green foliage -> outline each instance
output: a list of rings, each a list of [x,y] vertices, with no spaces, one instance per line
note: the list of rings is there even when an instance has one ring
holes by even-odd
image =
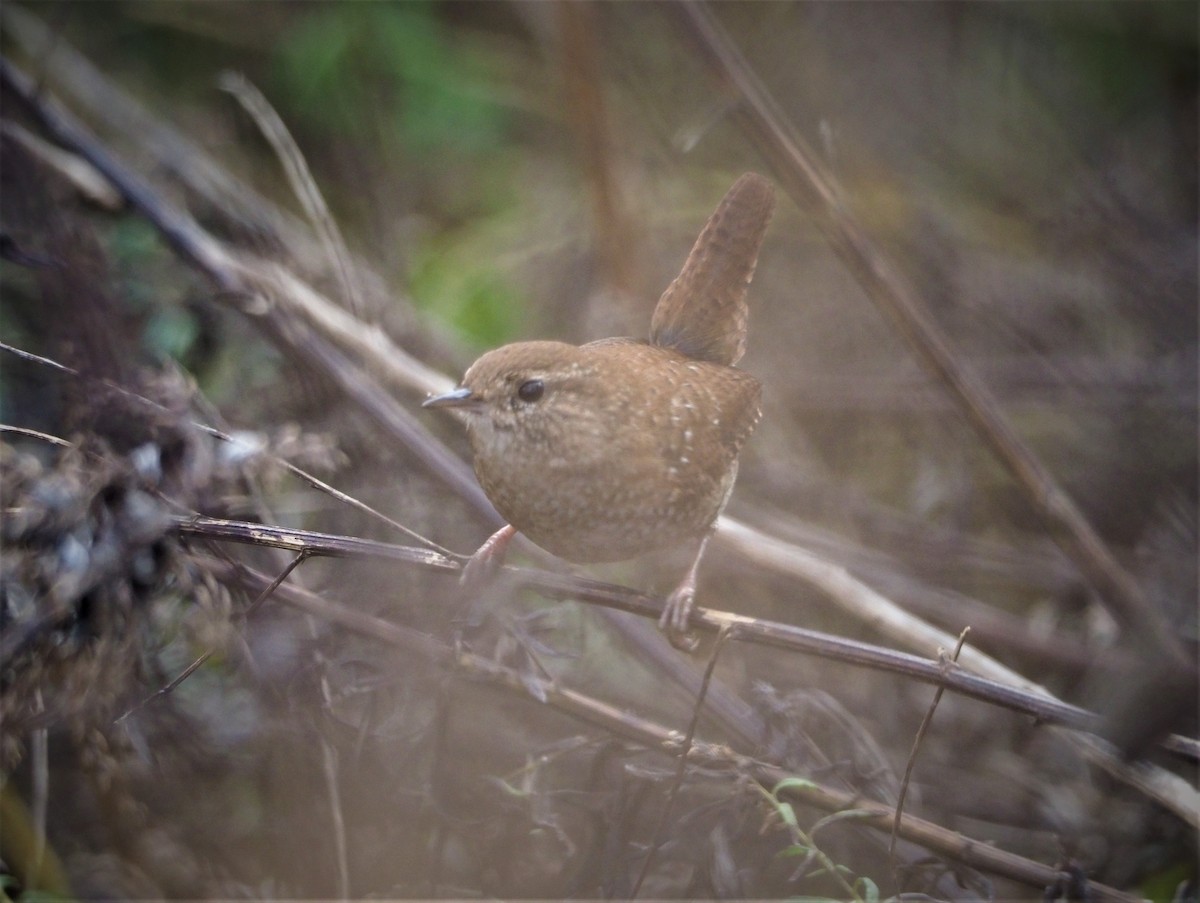
[[[114,269],[122,279],[122,291],[137,310],[153,308],[160,299],[154,280],[146,277],[149,273],[156,272],[163,255],[163,247],[157,231],[143,218],[135,216],[125,216],[117,220],[106,238]]]
[[[856,879],[855,885],[855,889],[866,903],[878,903],[880,896],[879,889],[876,883],[871,879],[865,876],[861,876]]]
[[[143,333],[143,343],[152,352],[168,356],[176,360],[182,360],[193,345],[198,335],[199,329],[195,318],[188,310],[178,307],[163,307],[154,311],[146,323]]]
[[[1197,39],[1194,3],[1129,4],[1121,2],[1104,2],[1060,9],[1035,5],[1029,8],[1029,15],[1049,25],[1059,51],[1081,75],[1079,87],[1091,95],[1094,103],[1111,109],[1118,115],[1135,115],[1154,99],[1170,95],[1172,84],[1195,83]]]
[[[791,790],[802,790],[815,787],[814,781],[794,776],[780,780],[769,792],[763,787],[758,788],[767,803],[787,830],[793,842],[777,854],[781,858],[805,857],[817,866],[806,872],[808,877],[834,875],[849,897],[857,903],[878,903],[880,895],[877,883],[864,876],[854,877],[853,872],[845,866],[833,862],[816,844],[814,839],[819,829],[834,822],[865,817],[873,814],[865,810],[845,810],[833,813],[821,819],[807,832],[801,828],[793,805],[779,797],[781,793]],[[789,898],[795,901],[824,902],[833,898],[805,897]]]
[[[815,788],[817,785],[813,781],[806,779],[792,776],[784,779],[778,782],[771,791],[771,796],[777,799],[779,794],[784,791],[796,789],[801,790]]]
[[[13,874],[0,874],[0,903],[11,903],[18,900],[22,903],[65,903],[75,898],[55,891],[35,888],[23,889],[19,880]]]
[[[1145,899],[1156,901],[1171,901],[1177,898],[1177,891],[1182,883],[1189,880],[1195,880],[1195,866],[1184,863],[1178,863],[1145,879],[1138,889],[1138,895]]]
[[[409,290],[416,304],[451,325],[464,340],[479,349],[510,341],[521,328],[521,302],[496,267],[496,227],[505,225],[494,213],[512,208],[508,159],[504,152],[505,110],[491,99],[496,76],[486,71],[487,56],[444,23],[439,3],[413,2],[393,4],[333,4],[300,8],[275,51],[275,86],[272,92],[289,124],[329,134],[366,157],[375,154],[387,161],[387,179],[402,179],[438,194],[437,208],[451,221],[472,224],[448,231],[444,220],[435,226],[434,235],[409,250]],[[425,166],[457,169],[461,177],[436,187],[421,174]]]
[[[480,348],[489,348],[508,342],[520,333],[523,320],[523,303],[493,263],[494,255],[481,252],[479,236],[472,233],[447,236],[417,255],[410,275],[409,290],[416,304],[451,325],[462,338]]]
[[[22,892],[19,896],[20,903],[66,903],[75,899],[74,897],[66,896],[50,891],[34,889]],[[5,900],[11,900],[6,891],[0,899]]]
[[[143,349],[154,357],[167,357],[184,362],[199,336],[199,326],[194,313],[184,306],[174,265],[156,231],[145,220],[138,217],[121,217],[106,237],[112,265],[120,285],[119,291],[126,301],[130,310],[143,319],[141,340]]]
[[[294,103],[288,115],[306,119],[312,124],[358,139],[378,137],[415,152],[476,154],[489,151],[501,139],[505,123],[502,109],[488,97],[488,77],[472,54],[460,52],[438,17],[438,5],[432,3],[338,4],[315,6],[295,22],[276,48],[275,86]]]

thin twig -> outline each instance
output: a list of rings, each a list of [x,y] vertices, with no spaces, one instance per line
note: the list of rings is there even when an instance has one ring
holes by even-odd
[[[361,291],[357,282],[347,246],[309,169],[304,157],[284,122],[259,89],[240,73],[226,72],[219,77],[219,86],[234,96],[255,122],[272,147],[284,168],[293,192],[300,201],[330,259],[330,266],[339,273],[346,305],[354,316],[364,318],[365,313]]]
[[[114,720],[114,724],[119,724],[157,699],[170,694],[209,660],[215,653],[215,648],[209,648],[190,664],[171,681],[134,705]],[[240,616],[244,619],[248,617],[277,589],[296,567],[310,556],[309,552],[301,551],[267,587],[266,586]]]
[[[939,637],[931,645],[949,649],[955,638],[916,619],[893,602],[840,567],[831,564],[806,550],[738,523],[723,519],[718,531],[719,539],[730,541],[750,560],[768,565],[775,571],[800,577],[818,586],[839,605],[861,612],[860,616],[875,628],[891,635]],[[1200,827],[1200,794],[1195,787],[1165,769],[1144,763],[1132,764],[1125,762],[1097,738],[1094,742],[1082,736],[1068,738],[1089,761],[1158,802],[1188,823]],[[1048,691],[977,649],[967,648],[964,657],[972,670],[1011,687],[1020,687],[1029,692],[1052,697]],[[1173,737],[1168,742],[1171,748],[1196,748],[1196,742]],[[778,644],[773,630],[762,640],[772,645]],[[692,622],[703,625],[703,617]],[[746,634],[752,634],[753,628],[747,627]]]
[[[895,844],[908,789],[919,751],[944,691],[944,687],[938,686],[931,703],[918,729],[907,763],[905,772],[900,785],[892,831],[889,843],[888,855],[890,860],[894,860]],[[960,634],[954,650],[947,663],[956,663],[970,629],[968,626]]]
[[[111,212],[118,211],[124,201],[109,181],[79,156],[63,151],[16,123],[5,119],[0,125],[0,133],[13,138],[44,165],[56,172],[67,181],[90,202]]]
[[[651,836],[651,843],[630,894],[630,899],[636,899],[663,840],[663,834],[667,819],[683,784],[689,754],[692,748],[696,730],[719,654],[734,628],[728,624],[719,631],[711,654],[707,663],[688,727],[680,745],[676,771]]]
[[[34,881],[40,884],[41,871],[46,852],[46,836],[50,781],[48,729],[43,727],[33,729],[31,741],[32,801],[32,817],[34,837],[34,846],[28,875],[34,876]],[[45,709],[41,688],[34,692],[34,714],[42,714]]]
[[[338,898],[344,900],[350,899],[350,883],[347,838],[338,777],[338,760],[337,751],[327,737],[322,736],[321,741],[323,769],[333,824],[336,869],[338,878]]]
[[[21,427],[4,424],[0,424],[0,432],[9,432],[28,436],[39,439],[48,443],[67,448],[73,447],[73,443],[59,437],[30,428]]]
[[[737,625],[738,639],[896,674],[951,690],[957,694],[1034,716],[1039,722],[1076,731],[1095,731],[1101,721],[1095,714],[1063,702],[1042,689],[1022,689],[1028,682],[1014,674],[1016,686],[904,653],[793,626],[711,609],[695,609],[691,626],[713,632],[728,624]],[[1092,763],[1158,802],[1186,823],[1200,829],[1200,793],[1182,778],[1155,764],[1123,762],[1104,741],[1086,734],[1067,734],[1067,738]],[[276,531],[264,525],[195,519],[180,524],[180,530],[224,535],[231,539],[269,545],[278,542],[293,550],[308,546],[316,553],[337,555],[368,554],[440,569],[453,569],[448,562],[431,560],[422,550],[408,550],[354,538],[336,538],[299,531]],[[580,577],[521,568],[507,568],[520,583],[556,600],[570,598],[657,620],[665,602],[631,589]],[[1200,760],[1200,741],[1171,734],[1161,742],[1164,748],[1194,761]],[[728,727],[738,724],[726,713],[722,719]],[[625,635],[637,637],[638,631],[628,630]]]

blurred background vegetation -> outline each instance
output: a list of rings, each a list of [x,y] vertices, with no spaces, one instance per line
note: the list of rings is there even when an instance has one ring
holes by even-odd
[[[1197,397],[1197,3],[718,3],[714,10],[798,130],[841,181],[848,204],[912,282],[1009,416],[1188,643],[1196,643]],[[274,3],[158,1],[21,3],[122,89],[280,207],[300,213],[272,149],[217,80],[234,70],[259,86],[293,134],[354,254],[380,275],[390,299],[369,311],[407,349],[455,377],[482,350],[513,339],[644,335],[652,308],[720,195],[742,171],[766,167],[730,117],[731,97],[714,84],[660,3],[573,5],[528,2]],[[825,554],[946,629],[959,630],[985,605],[1023,633],[972,638],[1069,699],[1101,706],[1114,679],[1089,667],[1112,647],[1118,632],[993,459],[796,206],[782,197],[752,289],[748,369],[765,382],[765,418],[744,456],[732,514]],[[171,697],[177,731],[194,730],[193,749],[128,753],[136,814],[62,803],[50,827],[77,894],[298,896],[336,893],[321,777],[293,715],[317,698],[287,689],[312,667],[298,649],[323,648],[355,690],[377,690],[369,731],[340,709],[348,815],[354,895],[596,895],[588,861],[556,872],[521,844],[547,827],[486,820],[473,783],[501,771],[464,727],[463,759],[440,778],[440,847],[422,805],[428,699],[445,690],[398,675],[372,651],[274,614],[235,641],[217,604],[200,627],[173,628],[154,655],[169,676],[214,642],[224,651]],[[454,550],[470,551],[488,531],[323,384],[265,342],[133,212],[88,210],[111,327],[130,368],[177,363],[227,425],[264,434],[273,448]],[[1159,809],[1052,756],[1029,764],[1038,742],[1023,724],[960,701],[924,754],[931,768],[924,801],[949,824],[1052,859],[1057,840],[1100,879],[1160,894],[1193,871],[1194,837]],[[750,655],[729,668],[732,683],[826,689],[862,721],[900,769],[928,694],[834,667]],[[722,607],[868,639],[879,637],[822,602],[818,593],[761,574],[717,548],[701,589]],[[347,583],[345,565],[305,565],[313,585],[393,617],[438,618],[439,595],[417,578],[356,564]],[[7,343],[56,358],[70,356],[64,320],[45,304],[30,269],[4,261],[0,329]],[[559,668],[679,724],[688,700],[665,698],[604,639],[588,636],[581,659]],[[63,434],[64,393],[34,367],[5,359],[0,367],[0,421]],[[276,475],[266,486],[273,514],[283,525],[394,538],[331,500]],[[472,725],[519,765],[518,744],[561,735],[511,703]],[[1027,836],[989,807],[1017,762],[1034,773],[1019,796],[1045,816]],[[54,56],[5,18],[0,48],[36,76]],[[181,190],[177,200],[229,241],[269,254],[269,239],[237,229]],[[137,134],[108,134],[95,114],[84,117],[128,159],[149,167]],[[662,894],[715,894],[718,886],[686,875],[656,888]],[[610,575],[640,586],[672,580],[620,567]],[[781,877],[763,878],[744,892],[793,893]],[[16,204],[0,201],[6,233],[18,234]],[[554,644],[571,645],[580,626],[568,617]],[[427,417],[428,426],[463,447],[451,426]],[[1076,796],[1046,798],[1056,783]]]

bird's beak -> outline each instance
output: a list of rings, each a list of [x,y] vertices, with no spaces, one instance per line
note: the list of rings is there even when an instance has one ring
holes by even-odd
[[[469,388],[460,387],[451,391],[438,395],[429,398],[422,403],[422,408],[469,408],[478,406],[481,401]]]

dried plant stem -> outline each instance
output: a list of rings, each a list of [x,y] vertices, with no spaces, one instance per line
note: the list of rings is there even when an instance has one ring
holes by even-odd
[[[680,746],[675,775],[662,806],[651,837],[651,842],[630,894],[630,899],[636,899],[662,842],[665,824],[684,781],[688,759],[693,743],[700,716],[719,654],[734,628],[727,625],[719,631],[705,670],[689,724]]]
[[[623,200],[614,148],[620,144],[614,137],[611,119],[606,110],[601,54],[601,33],[594,5],[584,2],[555,4],[557,32],[560,44],[560,64],[567,101],[564,105],[568,123],[575,134],[578,153],[589,192],[597,251],[608,287],[616,290],[618,303],[628,308],[630,299],[636,296],[638,285],[639,244],[636,224],[632,222]]]
[[[897,798],[895,818],[889,844],[889,859],[894,857],[897,834],[912,773],[914,769],[918,754],[935,712],[944,692],[944,687],[938,686],[930,705],[918,729],[908,760]],[[968,627],[961,632],[954,650],[946,664],[957,662],[970,628]]]
[[[219,79],[220,87],[234,96],[255,122],[272,147],[284,168],[293,192],[301,203],[329,257],[330,267],[339,274],[347,307],[354,316],[361,318],[365,315],[362,296],[344,239],[295,141],[281,118],[262,93],[242,73],[224,72]]]
[[[350,884],[347,841],[338,774],[338,758],[336,750],[328,738],[321,736],[323,774],[325,779],[333,825],[336,866],[338,882],[338,897],[343,900],[350,900]]]
[[[49,737],[47,728],[37,728],[32,732],[31,753],[33,850],[29,875],[40,877],[46,854],[46,836],[50,781],[49,754]],[[39,714],[44,711],[44,702],[40,688],[35,694],[34,711]]]
[[[76,155],[65,152],[13,122],[5,120],[0,123],[0,133],[13,138],[42,163],[57,172],[91,202],[109,211],[118,211],[122,204],[122,198],[107,179],[81,158]]]
[[[215,653],[215,649],[210,648],[204,652],[168,683],[134,705],[113,721],[118,724],[157,699],[170,694],[209,660]],[[299,552],[283,570],[254,600],[240,616],[244,619],[251,614],[277,589],[296,567],[308,558],[311,553],[306,550]]]
[[[1095,730],[1100,719],[1093,714],[1061,702],[1044,692],[1029,691],[903,653],[785,625],[708,609],[696,611],[692,623],[701,629],[716,630],[729,623],[737,624],[739,640],[770,645],[903,675],[986,702],[1033,715],[1048,725],[1061,725],[1075,729]],[[1200,818],[1195,790],[1180,778],[1152,765],[1121,763],[1099,739],[1073,734],[1070,739],[1090,761],[1162,803],[1179,817],[1194,826]],[[521,569],[511,569],[521,582],[553,598],[571,598],[594,604],[605,605],[653,619],[659,617],[662,602],[630,589],[564,575]],[[454,568],[450,563],[430,560],[421,550],[406,550],[363,541],[283,530],[285,547],[297,549],[305,542],[324,545],[330,555],[376,554],[397,560],[445,569]],[[244,535],[245,541],[273,543],[270,527],[207,521],[187,525],[183,529],[210,529],[232,538]],[[1200,745],[1194,740],[1173,735],[1164,742],[1166,748],[1194,760],[1200,757]]]
[[[0,424],[0,432],[9,432],[36,438],[42,441],[65,448],[72,448],[72,443],[59,437],[44,432],[29,428],[21,427],[5,424]]]

